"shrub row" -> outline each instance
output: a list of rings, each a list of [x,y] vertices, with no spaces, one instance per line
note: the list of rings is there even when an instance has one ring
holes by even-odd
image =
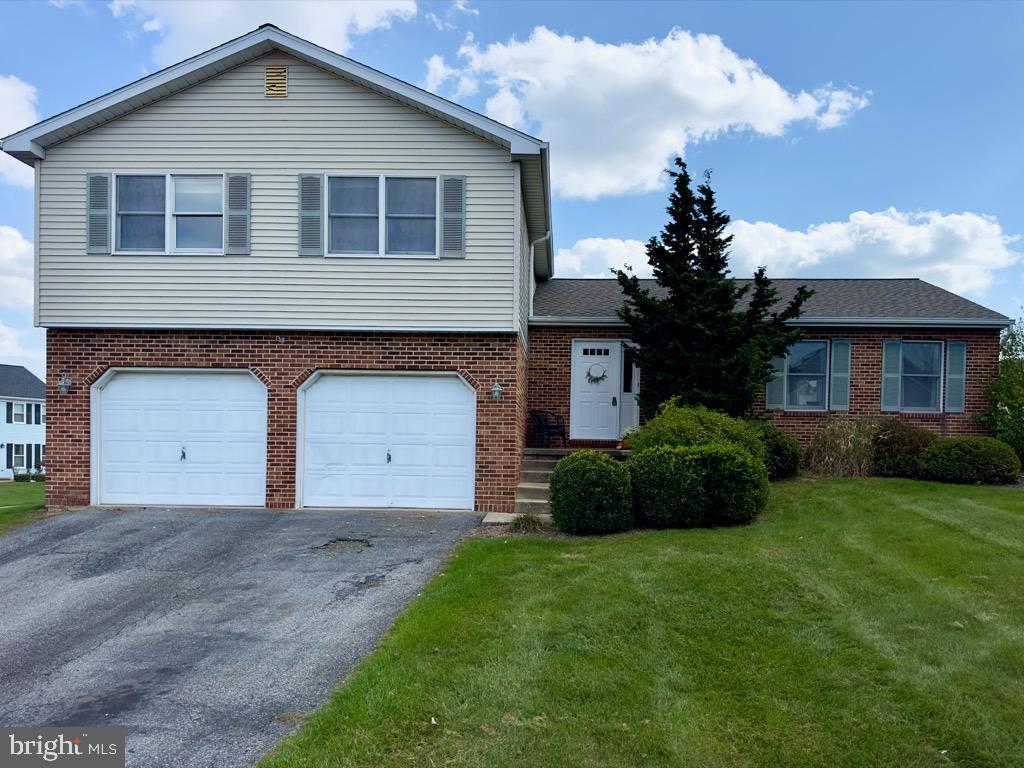
[[[874,419],[833,418],[824,423],[815,435],[807,452],[808,469],[818,474],[837,476],[876,476],[926,479],[954,483],[1013,483],[1020,477],[1021,462],[1012,448],[997,438],[972,436],[940,438],[931,430],[893,418]]]

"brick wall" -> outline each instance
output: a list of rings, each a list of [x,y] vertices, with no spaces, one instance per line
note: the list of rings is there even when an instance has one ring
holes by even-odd
[[[476,508],[480,511],[512,511],[524,437],[525,359],[515,334],[228,331],[82,329],[49,329],[47,333],[47,504],[52,507],[84,505],[90,502],[90,386],[110,367],[250,368],[268,386],[267,507],[292,508],[295,500],[296,390],[315,369],[456,371],[477,389]],[[59,395],[55,383],[64,373],[74,380],[71,394]],[[505,388],[501,401],[494,401],[489,391],[496,380]]]
[[[999,331],[991,329],[978,329],[947,331],[930,331],[899,329],[875,329],[823,328],[807,332],[807,338],[838,338],[851,340],[851,386],[849,415],[880,415],[882,343],[884,339],[931,340],[966,340],[967,345],[966,413],[962,414],[890,414],[934,430],[942,434],[984,434],[985,430],[975,420],[986,407],[985,388],[998,369]],[[628,338],[625,329],[605,328],[530,326],[528,408],[548,410],[562,415],[569,429],[571,343],[573,339]],[[829,413],[774,412],[773,417],[776,424],[805,443]],[[572,441],[573,446],[606,445],[611,443]]]
[[[806,332],[807,339],[850,339],[851,346],[850,416],[880,415],[882,348],[884,339],[947,341],[967,341],[966,395],[965,413],[885,413],[930,429],[942,435],[986,434],[986,430],[977,422],[977,416],[987,408],[985,389],[998,370],[999,330],[981,329],[932,331],[917,329],[865,329],[824,328]],[[829,414],[821,412],[777,412],[772,415],[774,423],[806,444],[820,424]]]

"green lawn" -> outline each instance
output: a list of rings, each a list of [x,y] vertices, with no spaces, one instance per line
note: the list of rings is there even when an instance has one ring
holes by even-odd
[[[24,483],[6,482],[0,484],[0,534],[10,528],[28,521],[37,517],[44,504],[45,485],[41,483]]]
[[[318,712],[260,766],[505,766],[520,768],[611,766],[1024,766],[1024,493],[1013,489],[955,487],[909,481],[801,479],[774,486],[770,508],[756,525],[738,529],[638,533],[598,539],[482,538],[468,540],[372,654]]]

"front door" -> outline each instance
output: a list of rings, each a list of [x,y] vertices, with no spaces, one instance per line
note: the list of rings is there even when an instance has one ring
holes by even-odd
[[[620,412],[622,396],[621,366],[622,343],[618,341],[593,341],[573,340],[571,375],[570,438],[576,440],[618,440],[620,435]]]

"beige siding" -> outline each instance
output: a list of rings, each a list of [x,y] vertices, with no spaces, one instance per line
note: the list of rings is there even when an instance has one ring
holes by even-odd
[[[38,313],[41,325],[323,328],[506,329],[514,327],[516,215],[513,163],[505,149],[280,53],[245,65],[47,150],[40,176]],[[456,260],[297,256],[297,174],[343,171],[467,176],[466,259]],[[247,171],[252,173],[252,253],[248,256],[88,256],[85,243],[85,174],[110,171],[199,172]],[[289,65],[289,96],[284,100],[263,97],[263,66],[271,62]]]
[[[516,260],[518,265],[518,297],[517,304],[518,314],[517,321],[521,338],[524,347],[528,347],[528,333],[529,317],[532,310],[532,290],[535,278],[531,259],[529,234],[521,186],[517,182],[516,197],[517,204],[516,209],[517,220],[516,233]]]

